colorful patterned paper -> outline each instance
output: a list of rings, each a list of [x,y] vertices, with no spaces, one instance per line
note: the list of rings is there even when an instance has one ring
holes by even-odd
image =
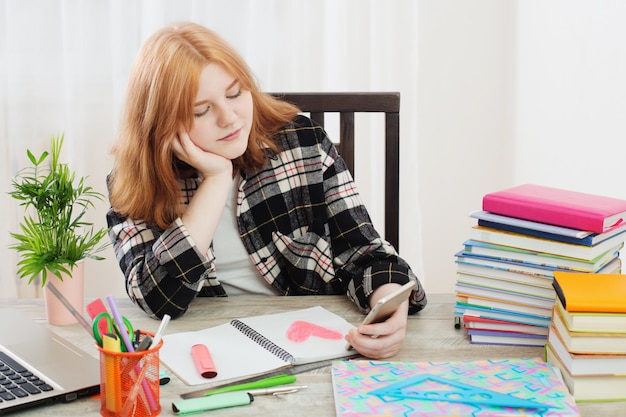
[[[388,362],[361,360],[333,362],[332,374],[337,417],[405,416],[434,417],[493,417],[497,416],[568,417],[580,416],[578,409],[562,380],[549,364],[538,358],[442,362]],[[520,408],[489,404],[489,393],[498,398],[511,398],[512,402],[521,400],[542,404],[546,408]],[[486,390],[480,401],[461,401],[469,397],[469,391],[463,389],[468,386],[477,390]],[[444,394],[453,400],[447,401],[420,399],[430,394],[439,399]],[[418,381],[414,386],[405,382]],[[400,386],[403,393],[398,392]]]

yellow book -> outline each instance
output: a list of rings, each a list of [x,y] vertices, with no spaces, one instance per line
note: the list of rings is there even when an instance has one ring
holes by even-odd
[[[625,313],[626,313],[626,275],[614,274],[575,273],[556,271],[554,273],[553,286],[558,297],[566,311],[571,312]]]
[[[626,355],[626,332],[619,333],[617,332],[583,332],[571,331],[567,326],[559,309],[555,308],[553,312],[552,321],[553,328],[558,332],[564,345],[570,353],[583,354],[625,355]]]

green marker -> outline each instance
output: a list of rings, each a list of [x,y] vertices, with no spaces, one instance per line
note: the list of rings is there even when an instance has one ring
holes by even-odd
[[[210,410],[247,405],[253,401],[253,396],[246,392],[229,392],[207,397],[188,399],[176,401],[172,403],[172,408],[175,413],[179,415],[185,415],[198,413]]]
[[[220,393],[265,388],[289,384],[296,381],[296,377],[292,375],[284,374],[270,377],[247,383],[232,385],[211,390],[204,393],[205,396],[208,396]]]

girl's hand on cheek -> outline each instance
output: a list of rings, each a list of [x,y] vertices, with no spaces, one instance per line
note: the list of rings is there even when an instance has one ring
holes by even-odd
[[[232,175],[232,162],[228,159],[214,153],[205,151],[197,146],[191,139],[187,132],[181,130],[177,136],[173,143],[173,148],[176,156],[183,161],[197,169],[205,179],[211,177],[225,174]]]

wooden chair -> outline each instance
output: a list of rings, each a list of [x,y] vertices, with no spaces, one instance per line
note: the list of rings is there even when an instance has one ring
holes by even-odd
[[[299,107],[302,111],[310,114],[311,119],[324,126],[324,113],[340,113],[339,122],[340,134],[339,141],[336,145],[339,153],[345,161],[353,176],[355,172],[354,149],[355,140],[354,133],[354,119],[355,113],[385,113],[385,151],[384,164],[385,178],[384,182],[385,190],[385,238],[399,251],[399,122],[400,94],[396,92],[377,92],[373,93],[355,92],[349,93],[274,93],[272,94],[292,103]]]

